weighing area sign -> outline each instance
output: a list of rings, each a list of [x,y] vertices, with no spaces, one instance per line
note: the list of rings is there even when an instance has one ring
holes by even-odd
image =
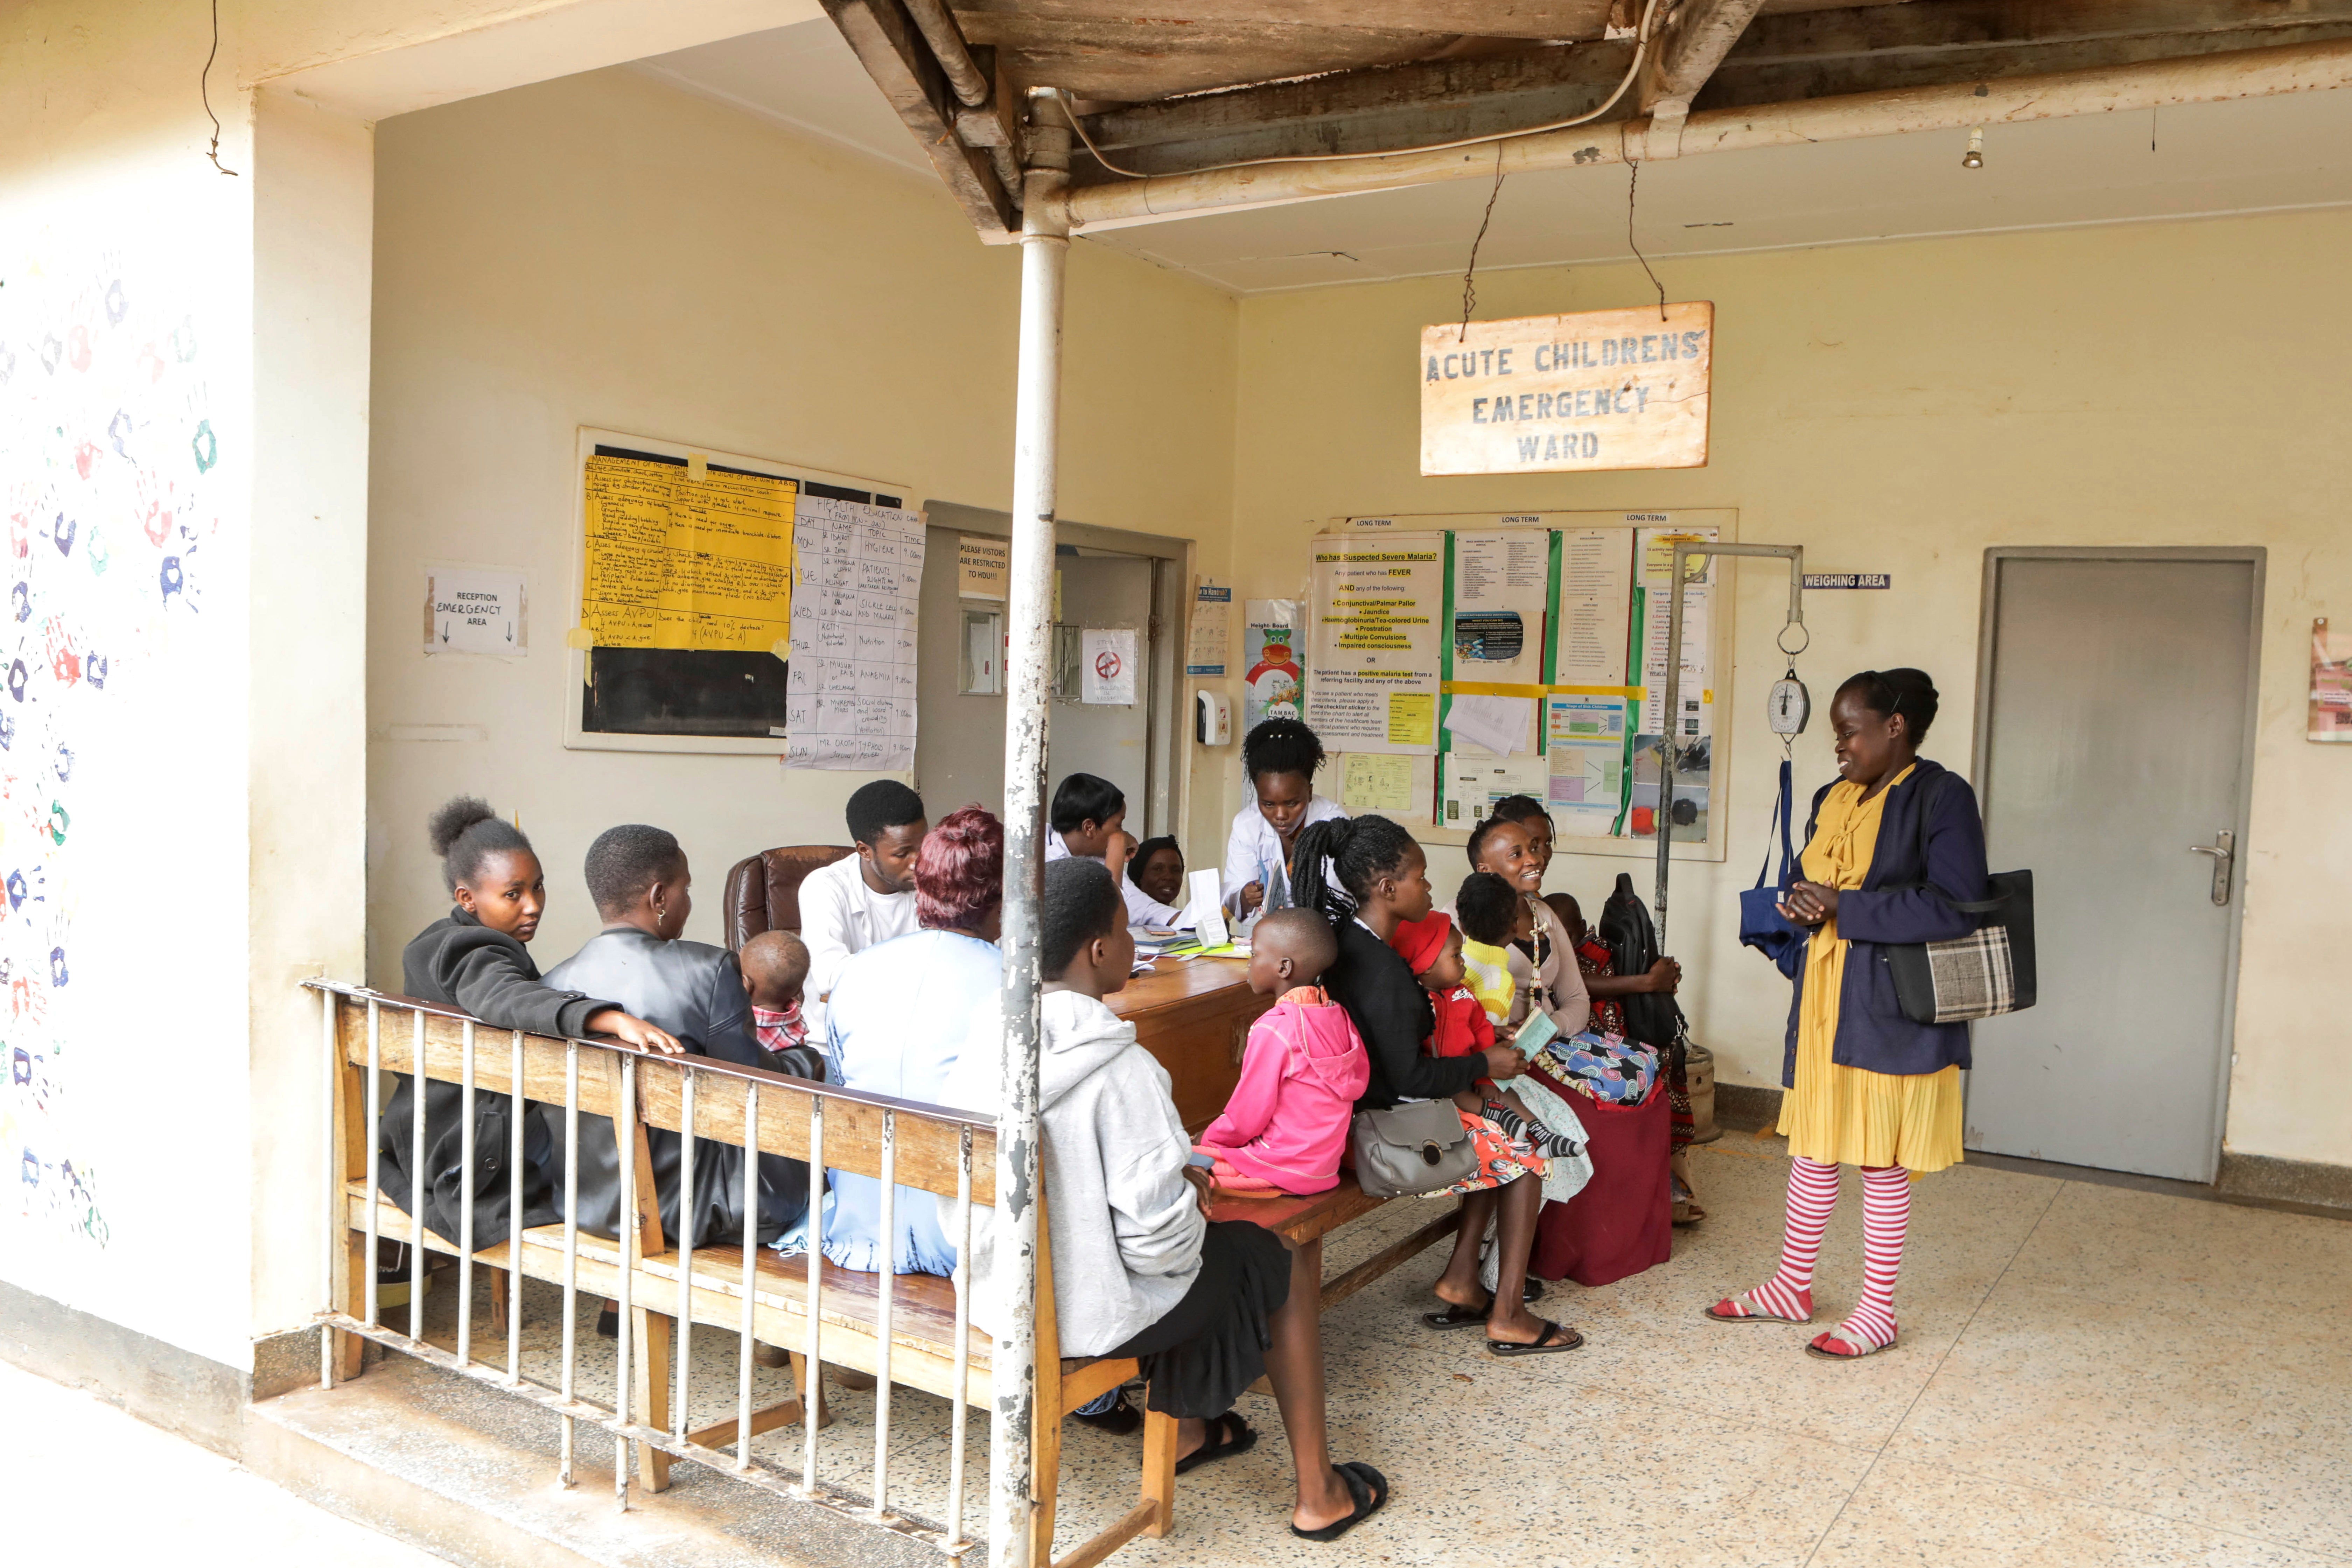
[[[1422,473],[1442,475],[1688,468],[1706,465],[1713,321],[1711,302],[1685,302],[1617,310],[1429,326],[1421,334]]]

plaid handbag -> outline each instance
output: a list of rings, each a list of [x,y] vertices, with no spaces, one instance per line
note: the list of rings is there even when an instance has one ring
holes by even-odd
[[[1938,942],[1888,944],[1885,949],[1901,1012],[1915,1023],[1938,1025],[1964,1022],[2029,1008],[2035,1004],[2037,982],[2032,918],[2032,880],[2030,869],[1989,875],[1989,899],[1970,901],[1949,900],[1929,884],[1922,887],[1957,912],[1982,916],[1977,930],[1965,936]],[[1920,811],[1920,862],[1925,867],[1927,826],[1937,801],[1934,795],[1922,801]]]

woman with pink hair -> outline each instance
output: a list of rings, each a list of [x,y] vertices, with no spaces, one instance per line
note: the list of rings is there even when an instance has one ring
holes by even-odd
[[[828,1002],[824,1047],[832,1079],[845,1086],[914,1101],[934,1102],[966,1049],[993,1049],[1003,968],[999,947],[1004,837],[999,819],[978,806],[966,806],[939,822],[924,839],[913,867],[920,929],[852,955],[841,970]],[[842,1268],[950,1275],[956,1257],[941,1228],[931,1194],[898,1186],[887,1253],[879,1225],[879,1184],[870,1178],[828,1171],[835,1202],[824,1227],[824,1254]]]

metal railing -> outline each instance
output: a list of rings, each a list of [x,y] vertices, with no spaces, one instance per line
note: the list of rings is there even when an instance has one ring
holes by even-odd
[[[629,1508],[633,1449],[641,1487],[661,1490],[670,1460],[691,1461],[764,1490],[817,1504],[961,1555],[973,1544],[965,1531],[967,1408],[991,1397],[992,1366],[973,1361],[968,1275],[973,1205],[994,1202],[995,1123],[984,1118],[749,1069],[699,1057],[666,1058],[610,1043],[509,1032],[505,1051],[477,1047],[484,1025],[453,1009],[326,981],[309,981],[322,1000],[329,1215],[320,1310],[321,1387],[359,1373],[361,1341],[373,1342],[541,1407],[560,1420],[559,1480],[575,1485],[576,1434],[583,1421],[613,1436],[617,1504]],[[827,1166],[877,1180],[886,1272],[865,1277],[824,1262],[815,1218],[797,1266],[759,1243],[761,1154],[806,1162],[810,1215],[822,1215]],[[673,1247],[665,1236],[645,1137],[650,1130],[680,1133],[677,1214],[688,1215],[698,1159],[730,1144],[742,1160],[740,1259],[696,1245],[690,1218]],[[957,1201],[952,1327],[943,1333],[936,1300],[919,1315],[901,1310],[901,1280],[887,1271],[900,1184]],[[891,1507],[891,1411],[893,1380],[949,1400],[949,1472],[935,1524]],[[819,1477],[824,1368],[828,1360],[875,1375],[871,1489],[863,1496]],[[426,1225],[426,1080],[460,1087],[460,1233],[444,1237]],[[484,1250],[475,1247],[476,1098],[484,1092],[515,1096],[508,1129],[508,1238]],[[583,1236],[578,1205],[582,1116],[610,1118],[621,1174],[617,1237]],[[735,1336],[734,1419],[696,1432],[689,1420],[696,1324]],[[527,1102],[561,1116],[562,1222],[526,1229]],[[617,1303],[616,1374],[609,1407],[584,1397],[578,1384],[576,1315],[583,1288]],[[384,1075],[412,1074],[411,1214],[382,1196]],[[552,1384],[525,1375],[524,1285],[531,1279],[561,1289],[560,1363]],[[505,1303],[504,1365],[477,1359],[472,1313],[476,1268],[494,1269]],[[428,1341],[424,1315],[427,1252],[455,1256],[457,1297],[453,1343]],[[796,1399],[754,1410],[755,1345],[799,1346]],[[378,1284],[378,1242],[409,1245],[408,1331],[383,1325]],[[761,1461],[752,1438],[798,1417],[804,1429],[797,1476]],[[870,1282],[870,1317],[847,1300]]]

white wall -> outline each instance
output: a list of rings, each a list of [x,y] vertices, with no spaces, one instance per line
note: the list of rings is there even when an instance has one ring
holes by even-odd
[[[22,13],[0,64],[0,506],[10,533],[0,573],[12,593],[1,667],[25,670],[0,705],[0,874],[22,892],[0,904],[9,1074],[0,1087],[0,1279],[235,1366],[248,1365],[247,1059],[248,494],[254,479],[250,329],[252,179],[215,173],[189,68],[173,68],[166,99],[157,56],[202,60],[202,15],[149,16],[142,44],[131,42],[125,7]],[[248,171],[251,145],[236,92],[221,92],[224,162]]]
[[[767,845],[842,838],[841,804],[866,774],[783,772],[773,758],[563,751],[564,632],[572,623],[576,431],[594,426],[905,483],[908,499],[1009,504],[1018,255],[982,247],[934,181],[775,128],[629,70],[577,77],[388,120],[378,128],[370,623],[370,974],[396,984],[401,946],[447,906],[422,835],[426,812],[449,793],[474,791],[520,819],[549,867],[551,904],[536,947],[543,965],[560,960],[596,929],[578,870],[593,836],[618,821],[649,820],[678,832],[698,877],[691,937],[719,941],[719,889],[730,863]],[[1198,539],[1202,571],[1226,569],[1236,305],[1229,297],[1081,243],[1071,258],[1062,513],[1093,524]],[[428,559],[520,567],[530,574],[530,655],[516,660],[424,656],[416,607]],[[1215,856],[1223,831],[1213,760],[1192,826],[1195,858]],[[480,725],[487,743],[395,741],[390,725]]]
[[[1243,589],[1266,595],[1296,586],[1307,537],[1333,515],[1737,507],[1745,541],[1802,543],[1811,569],[1892,572],[1893,591],[1809,595],[1813,646],[1803,666],[1818,695],[1853,668],[1916,664],[1935,674],[1944,704],[1929,752],[1965,770],[1969,759],[1983,550],[2008,544],[2267,544],[2270,559],[2228,1147],[2243,1153],[2352,1164],[2352,1117],[2338,1086],[2352,1077],[2352,1033],[2334,998],[2352,851],[2352,752],[2303,740],[2310,619],[2352,609],[2352,540],[2340,502],[2352,482],[2352,384],[2342,373],[2352,312],[2342,281],[2352,214],[2330,213],[1798,251],[1661,265],[1673,298],[1715,300],[1718,330],[1710,466],[1675,472],[1432,479],[1418,476],[1414,343],[1421,326],[1459,315],[1459,279],[1436,279],[1252,298],[1244,303],[1235,514]],[[1780,669],[1771,644],[1785,602],[1769,567],[1741,567],[1728,863],[1678,867],[1672,945],[1686,964],[1685,1005],[1731,1082],[1777,1083],[1788,993],[1768,964],[1736,945],[1736,892],[1756,876],[1779,751],[1762,725],[1761,692]],[[1581,268],[1482,274],[1480,312],[1496,318],[1632,305],[1651,296],[1637,268]],[[1589,901],[1622,868],[1647,889],[1646,860],[1556,860],[1553,881]],[[1831,776],[1825,726],[1816,723],[1796,752],[1803,788]]]

